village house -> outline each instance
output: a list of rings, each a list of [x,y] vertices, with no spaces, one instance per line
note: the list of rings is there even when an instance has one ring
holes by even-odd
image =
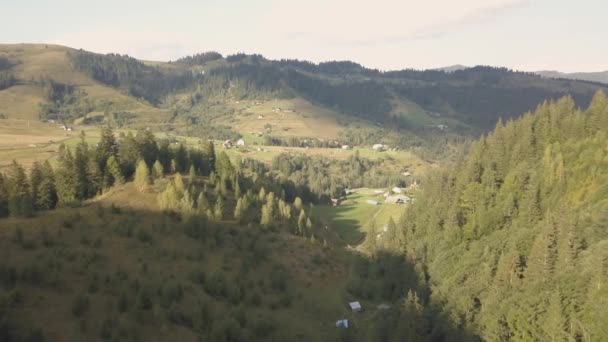
[[[385,202],[385,203],[396,204],[405,204],[410,202],[410,197],[405,195],[394,195],[386,197]]]
[[[348,328],[348,320],[346,319],[342,319],[337,321],[336,322],[336,327],[339,328]]]
[[[350,302],[349,305],[353,313],[354,312],[360,312],[362,311],[362,307],[359,301],[353,301],[355,302]]]

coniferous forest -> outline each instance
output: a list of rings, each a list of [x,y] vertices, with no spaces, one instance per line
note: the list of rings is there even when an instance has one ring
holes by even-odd
[[[0,208],[0,342],[81,341],[353,341],[386,342],[415,341],[566,341],[571,342],[608,341],[608,124],[608,84],[553,78],[499,67],[381,71],[348,61],[311,62],[287,59],[271,60],[257,54],[204,52],[165,62],[144,61],[123,54],[101,54],[45,44],[0,46]]]
[[[599,341],[608,339],[608,333],[602,318],[607,316],[606,267],[606,250],[608,214],[608,175],[606,171],[608,159],[608,98],[601,92],[596,94],[587,110],[579,110],[569,97],[541,104],[534,113],[527,114],[518,120],[497,123],[496,129],[473,144],[467,156],[454,168],[434,173],[426,180],[424,190],[404,216],[397,229],[396,249],[403,253],[423,271],[433,294],[423,300],[429,304],[440,303],[454,322],[487,341]]]

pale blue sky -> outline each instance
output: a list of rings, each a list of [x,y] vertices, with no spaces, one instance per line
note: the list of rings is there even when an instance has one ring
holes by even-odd
[[[225,54],[239,52],[260,53],[269,58],[294,58],[318,61],[349,59],[378,69],[429,68],[456,64],[505,66],[522,70],[599,71],[608,69],[608,1],[602,0],[381,0],[366,1],[350,0],[171,0],[107,0],[94,2],[78,0],[4,0],[0,8],[0,43],[54,43],[100,52],[116,52],[153,60],[168,60],[192,53],[214,50]]]

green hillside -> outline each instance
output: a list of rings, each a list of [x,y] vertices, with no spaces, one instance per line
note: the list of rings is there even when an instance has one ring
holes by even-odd
[[[408,70],[381,72],[350,62],[331,62],[316,64],[294,60],[269,60],[259,55],[240,54],[225,56],[215,53],[206,53],[187,57],[171,62],[140,61],[130,57],[114,54],[103,55],[52,45],[23,45],[0,45],[0,114],[15,119],[48,119],[89,124],[109,124],[116,127],[145,125],[158,130],[175,130],[184,134],[219,139],[234,138],[252,133],[280,137],[292,137],[362,141],[370,145],[380,140],[370,136],[384,136],[389,145],[407,147],[437,144],[438,139],[453,141],[464,135],[474,135],[492,128],[499,118],[508,119],[534,109],[542,101],[570,95],[578,106],[587,106],[594,92],[603,85],[580,81],[549,79],[530,73],[515,72],[504,68],[477,67],[447,72],[440,70]],[[400,137],[391,136],[390,132],[408,132]],[[275,126],[270,132],[264,128]]]
[[[601,317],[606,317],[606,256],[608,200],[607,146],[608,98],[601,92],[596,94],[588,109],[579,111],[570,97],[543,104],[537,111],[518,120],[498,124],[495,130],[471,146],[469,153],[455,168],[436,173],[425,182],[424,190],[403,219],[396,248],[401,250],[427,274],[432,293],[426,300],[430,303],[441,303],[456,324],[476,333],[485,341],[600,341],[608,339],[608,333]]]

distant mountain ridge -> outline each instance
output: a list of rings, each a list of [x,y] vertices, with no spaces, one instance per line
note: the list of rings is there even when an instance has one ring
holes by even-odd
[[[608,92],[608,85],[571,80],[547,78],[534,73],[487,66],[468,67],[457,65],[431,70],[405,69],[385,72],[348,61],[331,61],[318,64],[300,60],[271,60],[256,54],[237,54],[225,56],[212,52],[189,56],[170,62],[141,61],[124,55],[95,53],[54,45],[19,44],[15,45],[0,45],[0,113],[5,117],[63,121],[69,123],[83,118],[89,123],[113,122],[120,125],[149,124],[199,123],[203,121],[230,122],[237,111],[245,111],[235,105],[242,100],[259,101],[305,99],[321,112],[329,110],[342,118],[343,122],[362,119],[369,124],[414,132],[428,131],[447,126],[452,132],[484,132],[493,128],[498,120],[514,118],[534,109],[544,101],[569,95],[579,107],[586,107],[597,90]]]
[[[559,78],[577,80],[595,82],[601,83],[608,84],[608,71],[594,72],[583,72],[565,73],[557,71],[547,70],[535,72],[543,77],[554,78]]]

